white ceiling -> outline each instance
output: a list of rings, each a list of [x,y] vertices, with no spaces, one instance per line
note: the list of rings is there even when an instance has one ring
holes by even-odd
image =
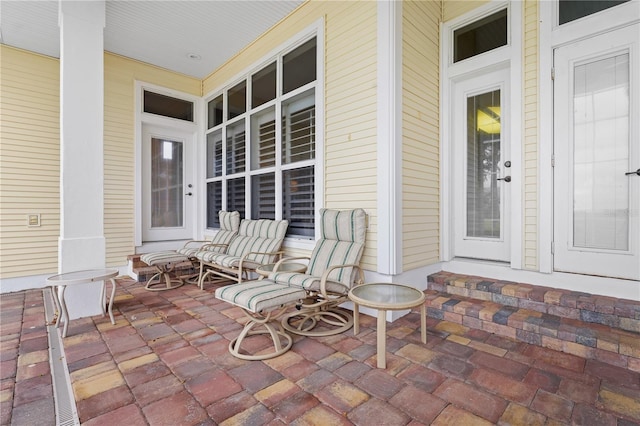
[[[104,50],[190,76],[204,78],[301,4],[304,0],[207,0],[203,1],[185,0],[106,0],[106,25],[104,31]],[[0,39],[3,44],[58,58],[60,54],[57,0],[26,1],[22,0],[0,0]],[[188,58],[191,54],[198,55],[199,59]]]

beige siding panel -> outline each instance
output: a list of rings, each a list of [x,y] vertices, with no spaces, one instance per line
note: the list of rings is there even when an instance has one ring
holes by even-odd
[[[488,0],[443,0],[443,21],[446,22],[462,15],[473,10],[482,5],[489,2]]]
[[[403,231],[402,241],[403,253],[403,270],[409,270],[433,264],[439,260],[439,184],[439,23],[441,19],[441,8],[439,2],[403,2],[403,66],[402,73],[403,81],[402,104],[403,112],[402,123],[403,139],[402,192],[403,211],[402,215]]]
[[[201,96],[201,84],[199,80],[106,52],[105,57],[105,91],[104,150],[105,172],[105,206],[104,229],[106,241],[107,266],[120,266],[125,264],[127,255],[133,254],[135,249],[134,236],[135,213],[133,209],[134,205],[135,137],[135,82],[140,81],[183,92],[196,96]]]
[[[1,45],[0,50],[1,61],[0,80],[0,110],[2,114],[0,157],[0,279],[57,272],[57,257],[60,216],[59,207],[59,107],[59,62],[51,58]],[[41,214],[41,227],[27,227],[27,214]]]
[[[539,266],[537,249],[538,243],[538,235],[537,231],[538,223],[538,154],[538,94],[539,90],[538,77],[538,40],[539,4],[538,0],[525,0],[523,9],[524,17],[524,36],[523,43],[525,47],[523,61],[524,79],[523,84],[525,95],[523,108],[524,122],[523,142],[525,183],[524,190],[525,207],[524,211],[523,226],[525,230],[523,237],[523,265],[525,269],[538,270]]]

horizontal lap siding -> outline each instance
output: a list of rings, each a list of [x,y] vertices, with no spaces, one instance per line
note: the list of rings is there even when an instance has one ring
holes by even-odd
[[[31,275],[48,274],[57,272],[58,255],[58,237],[60,233],[59,150],[59,61],[54,59],[1,45],[0,50],[1,61],[0,82],[0,109],[2,116],[0,159],[0,279]],[[27,214],[41,214],[41,227],[27,227]]]
[[[439,2],[403,2],[403,121],[403,178],[403,270],[409,270],[435,263],[439,260],[439,201],[439,56],[439,24],[441,11]]]
[[[126,256],[134,252],[135,210],[134,212],[135,192],[135,84],[136,80],[197,96],[201,96],[201,84],[200,80],[165,70],[113,54],[105,53],[104,157],[105,167],[105,183],[104,190],[105,204],[104,229],[106,240],[107,266],[120,266],[126,263]]]
[[[203,85],[204,96],[220,90],[244,73],[270,52],[290,41],[296,34],[308,28],[321,18],[325,18],[325,117],[324,166],[325,190],[324,197],[324,207],[341,209],[364,208],[369,215],[369,227],[362,264],[365,268],[375,270],[377,261],[376,221],[377,213],[377,82],[377,6],[375,2],[365,1],[318,2],[312,1],[303,4],[286,18],[244,49],[204,80]]]
[[[489,0],[443,0],[443,22],[446,22],[460,16],[477,8],[489,2]]]
[[[523,256],[525,269],[538,270],[538,158],[538,95],[539,91],[538,80],[538,40],[539,4],[538,0],[527,0],[524,4],[524,62],[523,66],[524,76],[524,133],[523,137],[524,143],[524,223]]]

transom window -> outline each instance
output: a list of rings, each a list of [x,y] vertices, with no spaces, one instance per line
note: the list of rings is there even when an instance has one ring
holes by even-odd
[[[455,30],[453,34],[454,48],[454,62],[461,61],[508,44],[507,9],[504,9],[485,17],[465,26]]]
[[[558,5],[558,20],[560,25],[591,15],[629,1],[630,0],[559,0]]]
[[[283,52],[263,67],[248,75],[208,101],[208,127],[206,138],[207,228],[219,228],[217,211],[222,210],[238,210],[243,218],[285,219],[289,221],[288,236],[314,238],[316,147],[316,80],[317,76],[316,41],[315,37],[292,49]]]

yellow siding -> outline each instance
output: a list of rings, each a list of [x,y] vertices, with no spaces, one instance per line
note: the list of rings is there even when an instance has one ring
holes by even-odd
[[[59,60],[0,45],[0,120],[2,124],[0,131],[0,279],[57,272],[59,228],[60,224],[59,185]],[[41,214],[41,227],[27,227],[27,214]]]
[[[538,0],[526,0],[524,4],[523,69],[523,81],[524,97],[523,101],[524,125],[523,139],[524,143],[523,155],[524,161],[524,229],[523,252],[523,265],[525,269],[538,270],[538,141],[538,95],[539,91],[538,80],[538,40],[539,4]]]
[[[443,0],[443,22],[449,21],[475,9],[480,6],[489,2],[489,0]]]
[[[325,182],[324,205],[330,208],[346,208],[363,207],[369,215],[369,229],[366,247],[362,263],[365,268],[374,269],[377,262],[376,220],[377,214],[377,61],[377,6],[375,2],[365,1],[350,1],[330,2],[312,1],[302,5],[283,21],[271,29],[203,81],[204,95],[220,89],[245,72],[267,53],[289,41],[298,33],[308,28],[321,18],[325,19],[325,44],[324,49],[325,71],[325,139],[324,164]]]
[[[439,26],[441,9],[439,2],[403,2],[403,121],[403,164],[402,168],[403,192],[403,270],[409,270],[435,263],[439,260],[439,185]]]
[[[126,262],[126,256],[133,253],[135,248],[134,239],[135,214],[134,210],[135,136],[135,80],[179,91],[201,97],[201,80],[178,74],[113,54],[105,53],[104,146],[105,180],[104,194],[105,198],[104,232],[106,240],[107,266],[120,266]]]

